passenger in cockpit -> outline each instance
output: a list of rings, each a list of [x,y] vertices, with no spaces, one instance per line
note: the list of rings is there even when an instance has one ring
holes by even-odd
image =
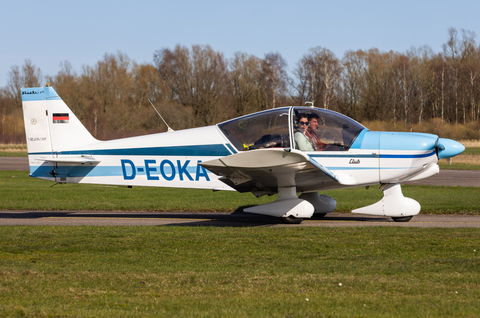
[[[305,132],[305,136],[308,138],[312,145],[315,151],[320,151],[324,149],[325,145],[320,139],[316,133],[315,131],[318,127],[319,120],[319,116],[315,113],[311,113],[308,117],[309,121],[309,126]]]
[[[298,127],[294,135],[295,142],[297,150],[298,149],[304,151],[314,151],[314,146],[313,148],[312,144],[306,135],[305,136],[308,126],[309,122],[308,117],[306,114],[300,114],[298,117]]]

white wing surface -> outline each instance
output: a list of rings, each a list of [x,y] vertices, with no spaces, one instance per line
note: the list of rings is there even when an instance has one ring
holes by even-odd
[[[216,175],[221,176],[220,180],[236,190],[240,192],[252,192],[258,195],[277,193],[279,187],[296,187],[297,192],[317,191],[323,188],[331,188],[340,183],[339,182],[337,175],[316,162],[307,155],[298,150],[269,148],[242,152],[210,161],[202,162],[201,165]]]

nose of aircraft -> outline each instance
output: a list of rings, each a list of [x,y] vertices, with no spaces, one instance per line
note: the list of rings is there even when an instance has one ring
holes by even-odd
[[[456,156],[457,155],[461,153],[465,150],[465,147],[460,143],[454,140],[443,138],[439,138],[436,145],[437,151],[438,159],[445,159]]]

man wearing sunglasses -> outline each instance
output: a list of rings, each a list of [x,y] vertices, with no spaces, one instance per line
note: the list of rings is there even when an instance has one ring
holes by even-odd
[[[325,144],[323,143],[315,132],[318,127],[319,121],[319,117],[316,113],[312,113],[308,116],[309,120],[309,126],[305,132],[305,136],[309,139],[315,151],[320,151],[324,149],[325,148]]]
[[[296,131],[294,137],[297,150],[298,149],[304,151],[314,151],[314,148],[308,138],[305,134],[307,130],[309,121],[307,115],[305,114],[300,114],[298,117],[298,127]]]

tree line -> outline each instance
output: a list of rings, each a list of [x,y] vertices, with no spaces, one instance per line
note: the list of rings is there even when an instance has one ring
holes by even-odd
[[[213,124],[232,118],[254,112],[287,105],[303,105],[307,102],[313,102],[315,106],[340,112],[360,122],[383,122],[389,130],[421,130],[423,126],[431,128],[433,121],[440,132],[445,125],[466,127],[459,138],[479,140],[480,96],[480,46],[476,43],[474,31],[450,29],[441,53],[436,53],[429,47],[412,48],[404,52],[382,52],[377,49],[349,51],[340,59],[328,49],[320,46],[310,49],[290,70],[280,53],[268,53],[262,58],[238,51],[230,60],[209,45],[177,46],[154,51],[152,63],[137,64],[124,53],[106,54],[94,66],[83,66],[80,73],[75,72],[68,61],[61,62],[59,73],[53,76],[43,76],[42,71],[27,59],[22,67],[12,65],[5,87],[0,88],[0,100],[2,143],[24,143],[24,133],[20,89],[24,87],[40,87],[48,81],[94,136],[102,140],[167,130],[150,104],[152,102],[172,128],[180,129]]]

